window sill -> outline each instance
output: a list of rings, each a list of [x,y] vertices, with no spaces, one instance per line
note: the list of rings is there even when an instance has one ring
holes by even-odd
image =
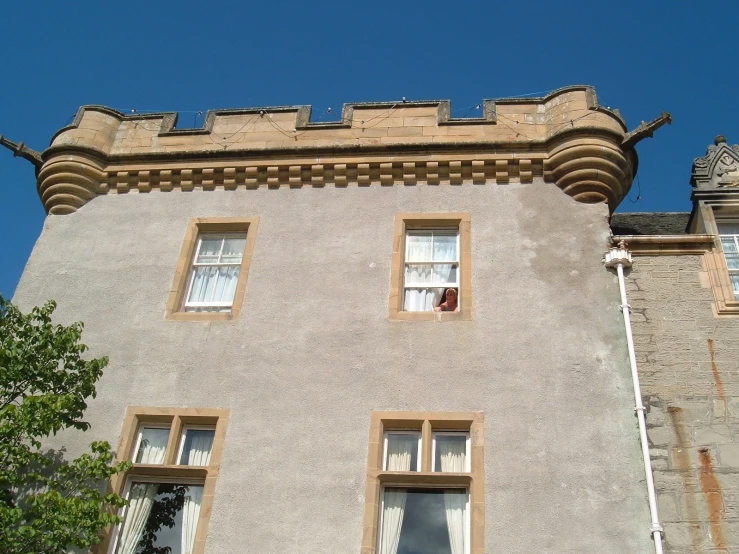
[[[395,321],[431,321],[435,322],[456,321],[468,321],[472,319],[470,310],[466,310],[459,312],[403,312],[405,311],[391,313],[388,320]]]
[[[239,313],[235,310],[228,313],[224,312],[180,312],[168,313],[165,315],[165,319],[179,321],[229,321],[235,319]]]
[[[166,464],[134,464],[127,474],[128,476],[133,477],[139,476],[189,478],[198,478],[205,479],[208,475],[208,467],[204,466],[195,466]]]
[[[472,475],[468,473],[432,472],[391,472],[385,471],[378,474],[377,478],[381,484],[406,485],[412,486],[419,485],[432,485],[437,486],[441,485],[456,486],[468,486],[472,481]]]

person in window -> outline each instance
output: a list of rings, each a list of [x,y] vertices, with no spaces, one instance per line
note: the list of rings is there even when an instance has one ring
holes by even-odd
[[[457,290],[454,288],[447,288],[444,292],[438,306],[434,307],[434,312],[444,312],[448,311],[453,312],[458,310],[458,306],[457,302],[458,296]]]

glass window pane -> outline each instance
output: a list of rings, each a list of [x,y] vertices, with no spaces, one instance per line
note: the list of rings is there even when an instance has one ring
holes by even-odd
[[[140,432],[140,438],[137,452],[134,458],[134,463],[147,464],[163,464],[165,452],[169,436],[170,430],[165,428],[151,428],[143,427]]]
[[[463,434],[456,435],[436,434],[434,437],[434,471],[442,472],[463,473],[468,471],[467,466],[467,454],[466,450],[467,436]]]
[[[734,254],[725,253],[725,257],[727,264],[728,268],[731,270],[735,269],[739,269],[739,253],[732,253]]]
[[[450,234],[441,234],[435,233],[433,243],[433,261],[458,261],[457,246],[457,237],[456,233],[452,235]]]
[[[179,464],[182,465],[205,466],[209,465],[215,431],[212,429],[186,429],[184,439],[182,450],[180,457]]]
[[[450,264],[434,264],[433,269],[433,282],[436,283],[453,284],[457,283],[457,269],[456,265]]]
[[[200,247],[196,261],[199,263],[217,263],[223,240],[223,237],[202,237],[200,243]]]
[[[386,434],[385,470],[390,471],[418,471],[418,451],[419,433],[394,433]]]
[[[233,303],[234,296],[240,270],[240,266],[222,266],[218,268],[219,275],[211,299],[214,304],[219,303],[226,303],[229,305]]]
[[[719,220],[718,224],[719,234],[726,235],[735,235],[739,234],[739,222],[720,222]]]
[[[733,290],[736,297],[739,298],[739,274],[735,273],[731,273],[730,276],[731,281],[733,286]]]
[[[193,268],[194,274],[189,296],[187,300],[188,303],[197,303],[210,302],[213,297],[219,271],[219,267],[205,266]]]
[[[724,252],[736,252],[737,250],[735,240],[731,237],[722,237],[721,240],[722,248]]]
[[[188,554],[192,551],[202,498],[203,486],[166,483],[133,483],[128,496],[129,503],[117,542],[116,554],[167,552],[171,554]]]
[[[406,262],[423,261],[432,261],[432,232],[424,233],[413,232],[408,234],[406,238]]]
[[[469,530],[467,524],[467,491],[463,489],[414,489],[386,488],[383,495],[383,503],[379,554],[454,554],[467,552],[469,543]]]
[[[431,283],[433,276],[433,266],[429,264],[418,265],[414,264],[406,264],[405,283]]]
[[[241,262],[245,246],[246,237],[240,237],[238,238],[232,237],[225,239],[221,259],[221,263],[239,263]]]
[[[439,305],[444,291],[444,288],[425,288],[421,289],[405,289],[404,296],[403,310],[411,312],[428,312],[433,311],[433,308]]]

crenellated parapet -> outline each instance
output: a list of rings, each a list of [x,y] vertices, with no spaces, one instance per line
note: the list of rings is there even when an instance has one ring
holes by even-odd
[[[613,211],[629,190],[638,165],[634,144],[670,119],[668,114],[629,133],[618,112],[598,105],[593,87],[573,86],[555,91],[543,98],[485,100],[479,107],[479,118],[452,118],[449,101],[363,103],[344,105],[339,121],[311,121],[311,107],[273,107],[208,111],[201,128],[179,129],[176,113],[126,114],[101,106],[83,106],[72,124],[55,133],[50,147],[40,155],[43,163],[38,170],[38,191],[48,214],[69,214],[100,194],[201,189],[206,190],[268,187],[434,185],[530,183],[540,176],[580,202],[607,202]]]

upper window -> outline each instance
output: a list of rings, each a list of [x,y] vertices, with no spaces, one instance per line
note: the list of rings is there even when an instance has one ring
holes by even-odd
[[[232,307],[238,281],[246,240],[246,233],[230,234],[217,234],[209,233],[200,235],[190,274],[188,289],[183,304],[183,310],[187,312],[223,312],[230,313]]]
[[[168,319],[205,320],[232,319],[239,314],[246,287],[246,280],[254,246],[258,218],[198,218],[190,221],[180,256],[173,286],[168,299],[166,315]]]
[[[405,244],[406,246],[404,268],[403,310],[409,312],[449,311],[454,312],[459,310],[458,300],[459,282],[459,229],[415,230],[406,230]]]
[[[472,300],[471,295],[471,254],[470,215],[465,213],[438,213],[434,214],[396,214],[393,259],[391,276],[390,320],[426,320],[471,319]]]
[[[717,221],[721,244],[728,270],[735,298],[739,299],[739,221],[722,222]]]
[[[205,529],[210,512],[221,453],[222,442],[215,438],[224,435],[228,412],[223,410],[163,409],[144,410],[137,408],[129,411],[122,441],[121,459],[125,459],[128,451],[133,465],[127,474],[114,482],[114,489],[128,499],[128,506],[121,511],[123,522],[114,529],[110,537],[107,550],[110,554],[137,554],[153,552],[169,552],[173,554],[202,554],[204,550]]]
[[[372,433],[369,458],[365,525],[362,548],[380,554],[433,553],[444,554],[467,554],[483,550],[484,520],[482,414],[373,412]],[[479,444],[472,448],[471,435],[478,437]]]

